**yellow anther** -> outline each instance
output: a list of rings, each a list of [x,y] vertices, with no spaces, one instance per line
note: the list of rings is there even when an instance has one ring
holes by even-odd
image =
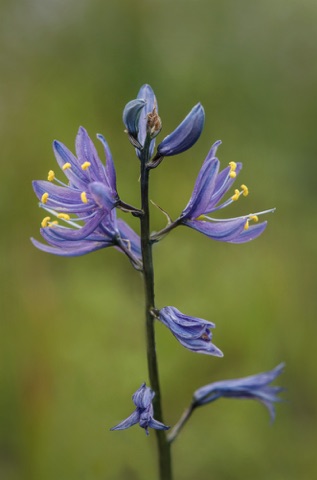
[[[250,220],[253,220],[254,222],[258,222],[259,220],[257,215],[251,215],[250,218]]]
[[[235,178],[237,174],[236,173],[236,172],[232,170],[233,171],[230,171],[229,175],[231,178]]]
[[[51,222],[47,225],[50,227],[54,227],[52,226],[58,225],[58,221],[54,221],[52,222]]]
[[[205,218],[206,220],[205,215],[200,215],[200,216],[196,218],[196,220],[201,221],[201,220],[205,220]]]
[[[68,169],[71,168],[71,164],[68,162],[64,164],[62,168],[63,172],[64,171]]]
[[[234,201],[237,201],[238,200],[240,195],[240,191],[237,189],[235,189],[235,194],[230,198]]]
[[[83,191],[80,196],[81,197],[81,201],[84,203],[88,203],[88,201],[87,196],[85,191]]]
[[[235,171],[237,166],[238,165],[234,162],[233,161],[229,162],[229,164],[231,171]]]
[[[248,187],[247,186],[243,184],[244,185],[241,185],[242,192],[243,196],[247,196],[249,193]]]
[[[68,220],[66,221],[70,220],[70,216],[68,214],[62,213],[60,213],[56,216],[59,218],[64,220]]]
[[[87,161],[85,162],[81,165],[82,170],[87,170],[91,165],[91,163]]]
[[[249,221],[246,221],[245,225],[244,226],[244,230],[248,230],[249,228]]]
[[[42,196],[41,198],[41,202],[44,204],[46,204],[49,197],[49,195],[46,191]]]
[[[55,174],[53,170],[50,170],[48,173],[48,178],[47,176],[48,181],[52,182],[55,178]]]
[[[50,217],[48,216],[44,218],[41,223],[42,228],[44,228],[48,226],[48,222],[50,221]]]

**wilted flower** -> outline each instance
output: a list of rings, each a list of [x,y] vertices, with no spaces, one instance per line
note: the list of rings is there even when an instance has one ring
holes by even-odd
[[[139,389],[133,394],[132,399],[136,407],[135,411],[127,418],[114,427],[111,428],[111,430],[121,430],[126,429],[138,423],[140,427],[144,428],[147,435],[149,434],[148,427],[158,430],[167,430],[171,428],[158,421],[153,418],[153,408],[152,401],[155,395],[155,393],[151,388],[147,387],[144,382]]]
[[[85,129],[81,127],[76,138],[76,157],[60,142],[54,141],[53,146],[57,162],[67,177],[69,182],[66,184],[56,178],[53,169],[48,172],[48,181],[33,181],[33,188],[40,201],[40,206],[57,220],[51,220],[51,216],[46,216],[41,223],[41,233],[44,239],[48,242],[49,246],[32,239],[33,244],[41,250],[58,255],[69,256],[78,256],[113,245],[118,247],[128,255],[133,263],[139,268],[141,255],[139,238],[123,220],[117,220],[114,207],[124,205],[119,198],[116,187],[116,174],[110,150],[104,136],[98,135],[104,147],[106,158],[106,165],[104,166],[99,158],[96,150]],[[59,220],[63,221],[63,226],[58,225]]]
[[[181,123],[174,131],[164,138],[157,148],[157,157],[172,156],[184,152],[194,145],[200,136],[203,129],[205,116],[203,106],[199,103],[192,108],[192,109]]]
[[[240,188],[235,190],[234,195],[222,203],[219,203],[231,187],[242,167],[241,163],[230,162],[228,167],[219,172],[220,162],[215,156],[216,151],[221,142],[217,141],[211,148],[204,162],[197,178],[191,198],[176,223],[186,225],[216,240],[234,243],[243,243],[254,239],[260,235],[266,227],[267,222],[263,222],[256,225],[249,225],[250,221],[258,222],[258,216],[265,213],[273,212],[273,209],[257,213],[234,218],[224,219],[216,219],[207,215],[224,208],[238,200],[240,196],[247,196],[249,191],[246,185],[242,184]]]
[[[215,324],[200,318],[193,317],[183,314],[175,307],[167,306],[158,311],[153,312],[156,317],[166,326],[169,328],[172,333],[181,344],[188,349],[194,352],[207,354],[222,357],[223,353],[214,345],[211,343],[212,335],[210,329],[215,328]]]
[[[269,385],[277,376],[281,374],[285,365],[283,362],[271,371],[238,379],[215,382],[200,388],[194,392],[193,401],[193,407],[201,406],[214,401],[221,397],[247,399],[254,399],[259,401],[266,406],[269,411],[272,422],[275,416],[274,402],[278,402],[283,401],[276,395],[283,390],[283,388]]]

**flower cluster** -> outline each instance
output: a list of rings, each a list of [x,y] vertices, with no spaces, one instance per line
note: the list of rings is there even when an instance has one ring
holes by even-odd
[[[46,181],[33,181],[33,188],[40,202],[40,206],[50,214],[41,221],[41,234],[48,244],[43,244],[32,238],[33,245],[46,252],[64,256],[79,256],[103,248],[114,246],[126,254],[137,269],[142,268],[140,238],[127,223],[117,217],[115,207],[124,209],[129,207],[121,201],[117,192],[116,181],[116,174],[112,157],[108,144],[102,135],[98,135],[98,139],[102,142],[106,157],[106,166],[102,163],[94,146],[85,129],[81,127],[78,132],[76,139],[76,157],[64,144],[54,140],[53,147],[55,156],[59,166],[68,179],[68,185],[57,178],[54,171],[50,170]],[[59,220],[64,223],[59,226]]]
[[[148,207],[148,182],[149,172],[159,166],[165,157],[175,156],[191,148],[198,140],[204,127],[205,115],[202,105],[198,103],[192,108],[180,124],[159,143],[155,151],[156,139],[162,128],[162,121],[158,114],[157,100],[151,87],[146,84],[141,87],[136,98],[127,103],[123,112],[123,121],[127,135],[135,150],[141,166],[141,188],[142,210],[122,202],[117,190],[116,173],[109,145],[102,135],[96,135],[103,147],[106,159],[105,165],[100,159],[97,151],[86,130],[81,127],[78,132],[75,144],[76,156],[61,142],[54,141],[53,148],[58,165],[67,178],[67,183],[57,178],[54,171],[50,170],[46,181],[38,180],[33,182],[33,188],[41,206],[48,213],[42,221],[40,232],[46,244],[32,238],[33,245],[45,252],[63,256],[79,256],[104,248],[112,246],[125,254],[135,268],[144,274],[147,293],[153,291],[152,298],[147,297],[147,327],[155,319],[165,325],[182,346],[193,352],[222,357],[223,353],[213,344],[211,331],[215,326],[213,322],[184,314],[172,305],[157,309],[154,304],[154,279],[148,280],[152,273],[152,244],[158,242],[177,226],[187,226],[214,240],[237,244],[253,240],[262,234],[267,225],[267,221],[259,222],[259,216],[275,211],[272,209],[233,218],[215,219],[214,214],[249,194],[248,186],[242,184],[226,197],[242,169],[242,163],[232,161],[222,170],[216,154],[221,141],[213,144],[199,171],[191,197],[179,216],[174,222],[165,211],[168,221],[167,227],[150,235]],[[169,441],[173,440],[183,424],[195,408],[208,404],[221,397],[257,399],[268,408],[271,418],[274,418],[274,403],[280,400],[277,395],[283,389],[268,385],[283,371],[283,363],[269,372],[234,380],[215,382],[200,388],[194,392],[193,401],[185,416],[174,429]],[[143,382],[132,398],[136,408],[130,416],[110,430],[120,430],[128,428],[138,423],[148,433],[148,429],[165,430],[170,428],[154,418],[152,401],[156,393]],[[121,218],[117,217],[117,209],[140,218],[142,238]],[[147,197],[144,203],[144,191]]]

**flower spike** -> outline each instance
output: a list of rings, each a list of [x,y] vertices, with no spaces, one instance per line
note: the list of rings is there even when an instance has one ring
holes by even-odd
[[[167,430],[171,428],[158,421],[153,418],[153,408],[152,401],[155,395],[155,393],[151,388],[147,387],[145,383],[143,383],[140,388],[136,391],[132,397],[132,399],[136,407],[135,411],[127,418],[114,427],[110,429],[112,431],[117,430],[121,430],[126,429],[138,423],[140,427],[145,429],[146,435],[150,434],[148,430],[149,427],[157,430]]]

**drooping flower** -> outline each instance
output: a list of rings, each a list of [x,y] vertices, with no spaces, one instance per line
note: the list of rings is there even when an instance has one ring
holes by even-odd
[[[116,218],[115,207],[122,204],[117,192],[116,183],[116,174],[109,146],[102,135],[97,136],[103,144],[106,156],[106,163],[105,167],[99,158],[96,150],[85,129],[81,127],[76,138],[76,157],[60,142],[54,141],[53,146],[55,155],[58,163],[68,179],[68,185],[56,178],[53,169],[49,172],[47,181],[33,181],[33,188],[40,201],[40,206],[57,219],[53,221],[51,216],[47,216],[43,219],[40,232],[49,245],[43,244],[34,239],[31,240],[35,246],[43,251],[65,256],[76,256],[85,254],[98,249],[114,245],[127,254],[134,265],[140,267],[140,242],[135,233],[123,221]],[[63,225],[58,225],[59,220],[63,221]]]
[[[187,150],[193,146],[201,135],[203,129],[205,116],[203,106],[199,103],[192,108],[192,109],[186,117],[174,131],[164,138],[162,142],[158,145],[157,149],[159,157],[170,156],[176,155]]]
[[[133,413],[127,418],[114,427],[109,430],[121,430],[126,429],[138,423],[141,428],[144,428],[147,435],[149,434],[148,428],[152,428],[158,430],[167,430],[171,428],[158,421],[153,418],[153,408],[152,401],[155,395],[155,393],[151,388],[147,387],[144,382],[139,389],[133,394],[132,399],[136,407]]]
[[[242,168],[242,163],[230,162],[228,167],[219,172],[220,164],[219,160],[215,157],[216,151],[221,142],[217,141],[211,148],[203,164],[196,181],[192,195],[187,205],[175,223],[186,225],[204,234],[213,239],[231,243],[242,243],[250,241],[259,236],[266,229],[267,222],[262,222],[256,225],[250,225],[250,221],[258,222],[258,216],[265,213],[273,212],[274,209],[252,214],[245,215],[240,217],[225,219],[212,218],[208,215],[229,206],[233,202],[238,200],[240,196],[247,196],[249,192],[247,186],[242,184],[240,188],[235,190],[233,195],[222,203],[220,203],[224,196],[231,187]]]
[[[281,374],[284,368],[284,363],[282,363],[270,371],[238,379],[215,382],[200,388],[194,392],[193,401],[193,407],[201,406],[212,402],[221,397],[247,399],[253,399],[259,401],[267,407],[272,421],[275,419],[275,412],[274,403],[283,401],[276,395],[285,389],[282,388],[268,385],[273,381]]]
[[[153,312],[156,317],[167,327],[168,327],[177,340],[186,348],[194,352],[207,354],[222,357],[223,353],[211,342],[212,336],[210,329],[215,328],[215,324],[200,318],[188,316],[182,313],[176,308],[171,306],[167,306],[158,311]]]

